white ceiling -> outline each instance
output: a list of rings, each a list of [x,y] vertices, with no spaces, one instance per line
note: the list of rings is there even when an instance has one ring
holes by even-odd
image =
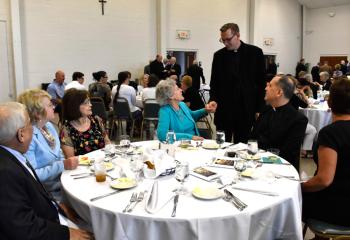
[[[350,4],[350,0],[298,0],[300,3],[301,4],[309,8],[319,8],[332,7],[342,5]]]

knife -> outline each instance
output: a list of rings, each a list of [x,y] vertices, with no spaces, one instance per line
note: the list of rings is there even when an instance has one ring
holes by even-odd
[[[238,190],[250,192],[264,195],[271,196],[279,196],[279,194],[274,192],[265,191],[253,189],[241,188],[242,187],[231,186],[231,188]]]
[[[179,194],[176,194],[174,198],[174,203],[173,210],[171,216],[171,217],[175,217],[176,216],[176,212],[179,196]]]
[[[113,195],[119,192],[120,192],[120,190],[116,190],[116,191],[109,193],[99,196],[95,197],[90,199],[90,201],[95,201],[103,198],[109,196]]]
[[[230,144],[222,147],[221,148],[221,149],[225,149],[235,144],[233,143]]]

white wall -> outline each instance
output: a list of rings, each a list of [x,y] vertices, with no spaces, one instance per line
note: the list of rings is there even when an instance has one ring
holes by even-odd
[[[179,49],[198,50],[197,58],[202,61],[206,82],[209,83],[210,78],[213,53],[224,46],[218,41],[220,37],[220,32],[219,30],[222,25],[229,22],[235,22],[240,26],[241,38],[244,42],[247,37],[248,32],[247,13],[247,0],[222,0],[218,1],[208,0],[172,0],[167,2],[166,18],[167,40],[167,49]],[[181,40],[176,38],[176,30],[191,30],[191,38],[188,40]]]
[[[350,57],[350,32],[349,28],[350,18],[350,4],[336,7],[315,9],[308,9],[308,13],[306,19],[306,25],[304,41],[304,56],[307,62],[309,62],[314,66],[319,60],[320,56],[325,56],[330,55],[334,56],[339,55],[345,55]],[[335,12],[335,17],[329,17],[328,12]]]
[[[15,97],[15,84],[13,68],[13,59],[12,44],[11,31],[10,8],[10,0],[0,0],[0,21],[2,22],[2,26],[4,31],[0,37],[1,45],[2,49],[0,51],[1,56],[0,65],[0,83],[1,87],[0,92],[1,96],[0,97],[1,101],[6,101],[11,100],[11,98]]]
[[[276,61],[279,65],[278,72],[289,73],[294,74],[297,61],[299,61],[301,57],[301,26],[302,20],[301,7],[297,0],[255,0],[254,36],[254,44],[262,48],[265,54],[277,55]],[[264,46],[263,43],[264,38],[273,38],[273,46]]]
[[[100,70],[105,70],[109,75],[110,80],[116,79],[118,71],[131,70],[134,79],[143,73],[143,67],[147,64],[149,59],[155,57],[156,35],[154,28],[155,24],[155,4],[153,0],[130,0],[108,1],[105,7],[105,15],[101,16],[101,5],[97,1],[75,0],[61,0],[57,1],[47,0],[21,0],[21,15],[24,73],[24,77],[27,87],[37,87],[43,82],[51,82],[54,77],[54,72],[58,69],[64,70],[66,74],[66,81],[70,83],[72,72],[77,71],[84,72],[87,86],[91,80],[91,73]]]

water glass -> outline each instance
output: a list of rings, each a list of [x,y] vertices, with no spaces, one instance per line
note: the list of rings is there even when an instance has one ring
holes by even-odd
[[[140,153],[138,153],[131,156],[130,166],[130,169],[134,172],[136,181],[138,181],[138,182],[142,180],[141,175],[143,168],[144,163],[143,160],[143,155]]]
[[[216,143],[220,145],[221,147],[221,144],[225,143],[225,132],[223,131],[217,131],[216,134]]]
[[[181,183],[181,185],[180,187],[176,189],[176,193],[183,195],[187,194],[188,192],[188,190],[184,187],[184,183],[185,179],[189,176],[189,166],[188,162],[184,161],[182,162],[177,163],[175,170],[175,179]]]
[[[176,139],[176,135],[174,131],[173,130],[169,130],[166,135],[166,142],[167,144],[171,144],[175,143]]]
[[[254,155],[258,153],[258,144],[257,140],[248,140],[248,144],[247,142],[248,148],[248,153],[252,155]]]
[[[247,164],[245,160],[241,159],[237,160],[236,159],[234,166],[235,170],[239,173],[238,178],[239,181],[242,177],[242,172],[246,170],[247,166]]]
[[[119,142],[120,147],[125,148],[129,148],[130,146],[131,141],[130,140],[130,136],[128,135],[121,135],[120,138],[120,144]]]

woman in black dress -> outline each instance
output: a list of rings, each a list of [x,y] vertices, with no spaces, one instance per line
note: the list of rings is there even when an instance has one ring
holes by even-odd
[[[342,79],[333,83],[330,91],[330,95],[328,101],[329,106],[332,111],[332,115],[333,123],[323,128],[319,133],[316,147],[317,151],[314,155],[315,161],[317,165],[317,170],[313,178],[302,184],[303,198],[303,220],[305,221],[312,218],[334,224],[350,227],[350,223],[349,219],[350,213],[350,137],[350,80]]]

